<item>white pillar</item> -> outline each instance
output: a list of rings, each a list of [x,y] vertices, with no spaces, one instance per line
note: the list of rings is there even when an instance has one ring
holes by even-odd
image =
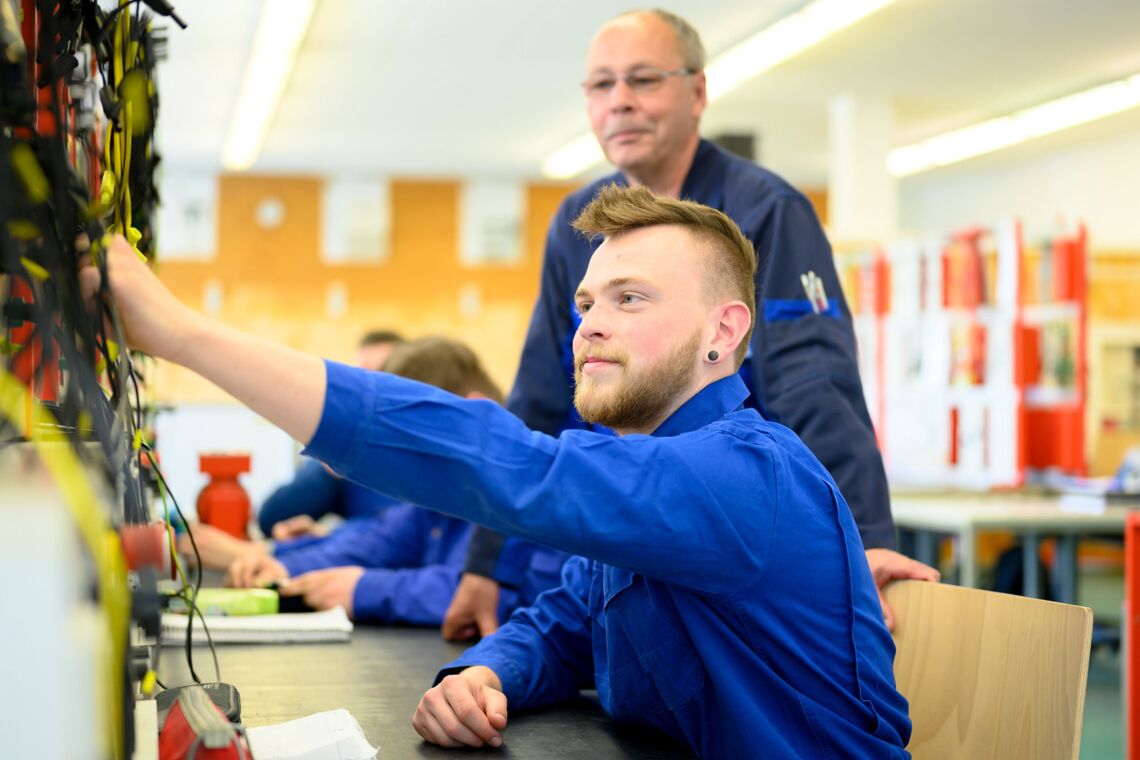
[[[893,115],[888,102],[845,94],[832,99],[829,105],[829,129],[830,157],[828,211],[830,237],[834,243],[869,243],[889,241],[897,234],[898,206],[897,181],[887,172],[886,159],[893,142]]]

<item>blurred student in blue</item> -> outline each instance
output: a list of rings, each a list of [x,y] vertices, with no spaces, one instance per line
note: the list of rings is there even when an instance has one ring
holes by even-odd
[[[305,460],[298,469],[292,481],[276,489],[263,503],[257,513],[258,524],[263,535],[278,540],[323,533],[317,522],[327,514],[337,515],[347,520],[362,517],[370,517],[398,503],[379,494],[338,477],[316,460]],[[355,364],[365,369],[380,370],[394,348],[404,342],[404,338],[395,331],[383,329],[367,332],[359,343]]]
[[[340,474],[401,499],[578,555],[565,563],[560,586],[542,595],[443,672],[418,706],[412,725],[428,741],[447,746],[502,746],[508,711],[545,707],[592,687],[615,720],[663,730],[706,758],[905,758],[911,723],[893,677],[893,646],[854,519],[832,477],[792,431],[743,406],[749,391],[737,374],[754,324],[756,251],[727,215],[705,206],[654,195],[648,188],[610,188],[602,190],[574,223],[581,232],[604,237],[575,293],[582,321],[574,336],[575,403],[582,418],[617,431],[617,436],[570,429],[557,438],[530,430],[514,415],[493,402],[463,399],[409,379],[328,363],[202,318],[173,297],[119,236],[102,257],[130,344],[195,371],[280,426]],[[99,288],[103,273],[88,265],[79,273],[85,294]]]
[[[327,537],[278,541],[269,552],[260,546],[251,546],[228,566],[227,584],[240,587],[262,586],[275,581],[281,594],[302,597],[307,606],[319,610],[342,605],[357,622],[438,626],[457,586],[472,528],[469,522],[398,502],[375,516],[351,520]],[[471,349],[459,342],[445,338],[426,338],[394,346],[384,365],[385,371],[440,388],[463,398],[480,398],[502,403],[501,393]],[[504,615],[534,600],[539,593],[558,584],[565,553],[521,541],[511,541],[506,553],[520,584],[503,589],[498,612]],[[383,498],[375,492],[337,478],[351,488]]]

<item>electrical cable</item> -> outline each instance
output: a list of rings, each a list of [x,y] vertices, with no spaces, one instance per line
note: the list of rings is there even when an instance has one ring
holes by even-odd
[[[197,613],[202,624],[212,656],[216,680],[221,681],[220,671],[215,646],[207,622],[197,602],[197,596],[202,584],[202,564],[201,555],[189,523],[178,502],[171,491],[154,458],[154,453],[149,444],[142,442],[142,449],[148,454],[162,490],[164,506],[168,494],[176,512],[181,521],[189,539],[195,559],[195,581],[187,588],[186,577],[179,562],[176,566],[183,580],[184,590],[178,595],[187,605],[189,612],[188,616],[185,643],[186,659],[191,676],[195,683],[202,683],[194,668],[192,651],[193,617]],[[167,512],[167,523],[169,526],[169,516]]]
[[[92,243],[96,255],[104,237],[106,213],[133,245],[154,254],[155,166],[159,159],[152,147],[156,104],[153,70],[166,42],[133,0],[106,14],[95,0],[35,0],[38,34],[25,42],[22,59],[6,70],[0,94],[0,282],[4,287],[0,359],[0,446],[28,440],[54,478],[89,550],[96,572],[99,603],[105,609],[111,653],[97,664],[108,723],[102,757],[126,757],[133,740],[128,704],[131,682],[126,665],[131,602],[117,526],[122,522],[144,522],[150,519],[138,467],[145,413],[138,377],[107,287],[96,292],[92,310],[82,301],[78,278],[81,235]],[[88,61],[104,73],[103,98],[111,146],[102,146],[89,110],[84,117],[71,86],[81,83],[94,90]],[[94,493],[92,475],[100,473],[121,507],[105,513]],[[145,0],[153,10],[184,25],[166,2]],[[109,176],[112,193],[90,199],[101,175]],[[193,615],[201,579],[191,588],[179,567]],[[9,340],[7,331],[19,325],[19,340]],[[104,156],[113,156],[119,163],[99,166]],[[121,78],[109,85],[116,62]],[[122,86],[125,77],[132,77],[133,92]],[[151,672],[143,680],[144,691],[156,676]],[[216,670],[218,660],[207,628]],[[22,303],[13,302],[18,285]],[[106,283],[106,261],[99,262]],[[104,199],[118,204],[102,209]],[[135,14],[121,12],[133,5]]]

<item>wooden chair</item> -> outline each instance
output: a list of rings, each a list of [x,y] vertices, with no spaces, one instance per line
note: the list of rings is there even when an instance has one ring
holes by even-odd
[[[1092,612],[1087,608],[948,585],[902,580],[887,587],[886,598],[895,615],[895,675],[898,688],[909,701],[913,729],[909,749],[915,760],[953,758],[1016,760],[1074,759],[1078,757],[1091,642]]]

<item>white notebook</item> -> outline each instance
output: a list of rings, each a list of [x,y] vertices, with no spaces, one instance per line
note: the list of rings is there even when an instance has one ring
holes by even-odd
[[[227,616],[205,615],[214,643],[301,643],[343,641],[349,640],[353,625],[342,606],[318,612],[244,616]],[[162,645],[175,645],[184,643],[188,618],[185,614],[162,613]],[[193,616],[193,639],[194,645],[207,645],[207,639],[200,617]]]

